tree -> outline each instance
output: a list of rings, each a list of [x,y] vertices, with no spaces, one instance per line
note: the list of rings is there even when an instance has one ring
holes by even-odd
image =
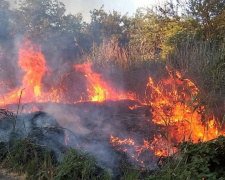
[[[23,0],[20,2],[20,6],[19,10],[15,10],[14,13],[14,26],[17,32],[18,33],[25,34],[30,38],[36,38],[36,40],[43,39],[41,38],[45,38],[51,33],[53,33],[59,31],[61,27],[62,23],[62,19],[65,12],[65,8],[63,3],[61,3],[56,0]]]
[[[111,13],[106,13],[103,8],[102,6],[100,9],[93,9],[95,10],[91,11],[91,15],[92,19],[90,25],[90,31],[93,37],[93,41],[98,44],[100,44],[101,43],[103,39],[109,41],[110,39],[114,39],[119,41],[119,43],[123,44],[127,42],[127,26],[129,26],[129,20],[126,14],[122,16],[122,15],[116,11],[110,12]]]
[[[197,20],[200,25],[202,26],[201,30],[205,35],[205,39],[210,40],[214,38],[219,39],[224,35],[225,23],[224,18],[225,20],[225,0],[188,0],[187,3],[188,6],[187,11],[188,14],[193,16],[193,18]]]

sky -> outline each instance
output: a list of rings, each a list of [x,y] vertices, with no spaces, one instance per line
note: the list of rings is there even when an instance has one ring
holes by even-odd
[[[57,0],[64,3],[66,8],[66,13],[69,14],[69,13],[73,14],[82,13],[84,21],[90,21],[91,17],[90,16],[90,11],[94,9],[99,9],[103,4],[104,6],[104,10],[107,12],[111,12],[115,10],[119,12],[123,15],[127,13],[131,16],[133,15],[138,7],[150,7],[153,5],[160,4],[166,0]],[[11,4],[12,7],[19,7],[15,4],[15,0],[8,0]]]
[[[108,12],[110,11],[111,13],[114,9],[115,10],[119,12],[123,15],[127,13],[130,15],[133,15],[138,7],[151,7],[151,6],[161,2],[165,0],[59,0],[65,4],[67,11],[67,13],[72,13],[72,14],[76,13],[81,12],[83,16],[85,21],[90,21],[90,10],[97,9],[99,9],[103,4],[104,6],[104,10]]]

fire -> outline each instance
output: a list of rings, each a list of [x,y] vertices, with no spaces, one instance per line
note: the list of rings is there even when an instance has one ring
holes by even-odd
[[[146,88],[146,102],[141,105],[149,104],[151,107],[152,121],[156,124],[160,125],[162,131],[164,135],[159,134],[155,134],[154,139],[151,141],[143,140],[143,145],[137,145],[132,139],[132,145],[130,137],[121,141],[118,137],[111,136],[110,141],[112,145],[124,151],[128,151],[127,147],[133,146],[131,147],[135,149],[136,155],[132,155],[138,159],[139,155],[145,150],[153,150],[156,156],[168,156],[174,154],[177,150],[175,146],[180,142],[184,140],[190,140],[194,142],[203,141],[207,141],[215,138],[219,135],[216,126],[215,118],[213,116],[207,120],[204,116],[206,112],[205,107],[200,102],[199,94],[199,90],[195,84],[191,80],[182,78],[181,74],[176,71],[174,73],[167,68],[168,77],[155,84],[152,78],[150,76]],[[137,107],[131,107],[128,108],[132,110]]]
[[[84,74],[87,80],[87,86],[88,100],[81,96],[80,100],[73,99],[73,97],[68,97],[70,98],[67,102],[62,98],[66,93],[67,89],[60,80],[57,87],[51,87],[47,92],[43,90],[43,86],[42,80],[46,73],[51,72],[51,68],[47,67],[46,61],[44,56],[41,52],[41,46],[36,44],[33,45],[29,40],[26,40],[25,43],[20,45],[18,56],[18,63],[19,67],[24,71],[24,75],[22,79],[22,83],[20,87],[4,95],[4,98],[0,99],[0,105],[14,104],[18,103],[20,97],[21,91],[23,91],[22,102],[25,103],[37,102],[38,103],[48,102],[65,103],[74,103],[86,101],[101,102],[108,100],[116,100],[128,99],[135,100],[135,93],[125,92],[116,89],[111,87],[108,83],[103,80],[101,74],[93,72],[91,67],[92,65],[91,63],[87,63],[74,66],[76,70]],[[64,77],[66,78],[69,74],[68,72]]]
[[[118,149],[116,150],[121,150],[125,152],[127,152],[131,150],[132,155],[130,156],[133,158],[137,161],[142,164],[144,164],[144,162],[140,157],[141,153],[145,150],[147,150],[151,148],[151,147],[148,141],[144,139],[142,145],[138,145],[133,139],[129,138],[122,140],[118,137],[111,135],[110,138],[110,144],[115,147]]]
[[[51,71],[51,69],[47,67],[45,58],[43,54],[41,52],[41,46],[36,44],[34,45],[28,40],[26,40],[24,44],[20,45],[19,51],[18,54],[18,63],[19,67],[23,70],[24,74],[23,78],[22,79],[22,85],[18,88],[12,91],[5,95],[4,94],[4,98],[0,99],[0,105],[14,104],[18,103],[19,99],[22,98],[22,102],[24,103],[37,102],[60,102],[61,99],[59,94],[60,90],[53,87],[52,87],[50,91],[46,92],[43,91],[43,85],[42,80],[44,76],[46,73]],[[20,95],[23,90],[23,95],[21,98]]]
[[[18,64],[24,72],[26,74],[24,74],[21,87],[6,95],[4,99],[0,100],[1,105],[2,104],[10,104],[17,103],[21,93],[21,91],[25,91],[23,93],[23,98],[25,102],[34,102],[36,98],[38,98],[41,94],[42,79],[44,75],[48,69],[46,66],[46,62],[44,57],[42,53],[39,50],[40,47],[37,46],[36,49],[31,45],[30,41],[26,41],[25,44],[22,45],[19,50],[18,59]]]
[[[173,154],[177,151],[177,148],[176,147],[172,147],[172,146],[169,141],[167,141],[164,137],[163,139],[161,134],[158,134],[157,137],[155,135],[154,139],[151,144],[150,148],[154,151],[155,155],[161,157],[165,157],[169,156]]]
[[[97,73],[93,72],[91,66],[92,68],[92,63],[87,63],[83,64],[75,65],[74,68],[78,71],[83,72],[87,80],[87,89],[89,101],[98,102],[102,102],[108,100],[112,100],[116,101],[126,99],[135,100],[135,94],[133,93],[125,93],[117,90],[113,88],[106,82],[102,79],[102,75]]]
[[[166,133],[168,137],[169,141],[181,142],[182,140],[186,140],[190,139],[194,142],[203,141],[207,141],[217,137],[218,133],[215,124],[215,120],[213,117],[210,119],[204,119],[205,107],[201,104],[198,96],[199,90],[193,82],[188,79],[183,79],[180,74],[177,70],[174,74],[167,68],[169,77],[160,81],[156,86],[151,77],[149,77],[149,81],[147,85],[146,94],[146,101],[150,104],[152,108],[153,122],[160,125],[165,126],[164,131],[168,131]],[[157,141],[157,139],[154,140]]]
[[[23,76],[22,86],[25,90],[25,96],[27,98],[26,102],[33,101],[39,97],[41,96],[42,79],[45,74],[49,69],[46,66],[46,61],[44,56],[40,51],[40,46],[32,46],[30,42],[26,41],[24,45],[19,49],[19,65],[21,68],[25,73],[24,78]],[[37,48],[37,50],[34,49]],[[26,94],[28,94],[30,95],[26,95]]]
[[[80,100],[75,99],[67,93],[68,88],[63,83],[63,79],[68,77],[70,73],[63,75],[56,86],[57,87],[51,87],[47,90],[44,88],[43,79],[46,73],[51,73],[51,69],[47,65],[45,57],[41,52],[41,46],[36,44],[32,44],[28,39],[25,43],[20,45],[18,56],[18,64],[24,74],[21,80],[21,86],[0,97],[0,105],[3,106],[10,104],[16,104],[21,101],[23,103],[41,103],[46,102],[65,103],[69,104],[87,101],[98,102],[103,102],[109,100],[117,101],[126,99],[138,101],[139,105],[128,106],[131,111],[142,106],[150,106],[151,108],[152,119],[149,120],[160,126],[165,135],[165,137],[159,134],[155,134],[154,139],[149,140],[143,139],[141,143],[129,137],[122,140],[118,137],[111,135],[110,140],[111,145],[116,147],[124,152],[128,152],[130,148],[134,149],[133,158],[142,163],[143,161],[139,159],[143,151],[148,150],[154,151],[155,155],[160,156],[167,156],[172,154],[177,150],[173,146],[182,141],[191,139],[193,142],[206,141],[217,137],[219,134],[216,128],[215,117],[205,118],[206,108],[201,104],[199,96],[199,90],[197,87],[191,80],[183,78],[178,71],[174,72],[167,68],[168,77],[163,79],[156,84],[151,76],[149,78],[146,86],[145,101],[138,100],[135,93],[122,91],[115,88],[103,79],[102,75],[96,72],[92,68],[92,63],[87,63],[75,65],[73,70],[84,75],[86,82],[86,92],[82,92],[80,95]],[[6,82],[0,80],[0,86],[5,86]],[[37,107],[33,107],[29,112],[37,110],[39,109]],[[67,100],[63,99],[64,95],[68,96]],[[64,140],[67,144],[68,139]]]

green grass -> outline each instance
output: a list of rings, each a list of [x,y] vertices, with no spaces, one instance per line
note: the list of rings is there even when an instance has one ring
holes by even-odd
[[[54,154],[50,149],[37,144],[30,138],[22,139],[15,139],[9,142],[8,144],[4,143],[0,143],[0,162],[3,167],[11,170],[20,174],[26,174],[26,179],[31,180],[47,180],[51,179],[58,180],[66,180],[70,179],[85,180],[89,179],[96,180],[110,180],[111,176],[108,171],[98,166],[94,158],[80,150],[68,149],[65,153],[62,162],[57,162],[56,158]]]
[[[1,162],[4,167],[11,169],[16,172],[21,173],[25,173],[28,180],[29,179],[35,180],[38,179],[50,179],[51,175],[51,171],[54,167],[55,159],[53,152],[47,148],[45,148],[39,145],[36,145],[32,139],[28,138],[27,138],[23,140],[17,139],[12,140],[9,144],[4,144],[1,148],[1,152],[5,152],[1,154]]]
[[[54,175],[54,180],[66,180],[71,179],[84,180],[88,179],[95,180],[106,180],[111,179],[111,178],[107,171],[97,165],[95,161],[89,154],[77,151],[73,149],[69,149],[65,155],[65,156],[63,160],[59,165]]]

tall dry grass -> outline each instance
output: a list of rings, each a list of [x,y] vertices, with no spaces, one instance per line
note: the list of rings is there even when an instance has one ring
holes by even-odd
[[[214,109],[215,113],[222,119],[222,117],[225,111],[225,44],[217,41],[211,42],[206,41],[204,42],[194,41],[196,42],[187,42],[180,45],[171,53],[167,56],[167,63],[175,67],[176,69],[181,70],[184,77],[189,77],[197,84],[201,91],[205,95],[203,100],[209,107]]]
[[[94,43],[93,44],[91,53],[85,53],[82,58],[85,61],[89,61],[104,67],[116,66],[120,67],[124,69],[128,69],[132,67],[136,67],[142,65],[142,63],[147,61],[153,58],[154,54],[147,51],[145,46],[143,45],[138,46],[136,45],[128,44],[124,46],[120,45],[118,41],[113,39],[109,40],[104,39],[102,44],[99,46]]]

